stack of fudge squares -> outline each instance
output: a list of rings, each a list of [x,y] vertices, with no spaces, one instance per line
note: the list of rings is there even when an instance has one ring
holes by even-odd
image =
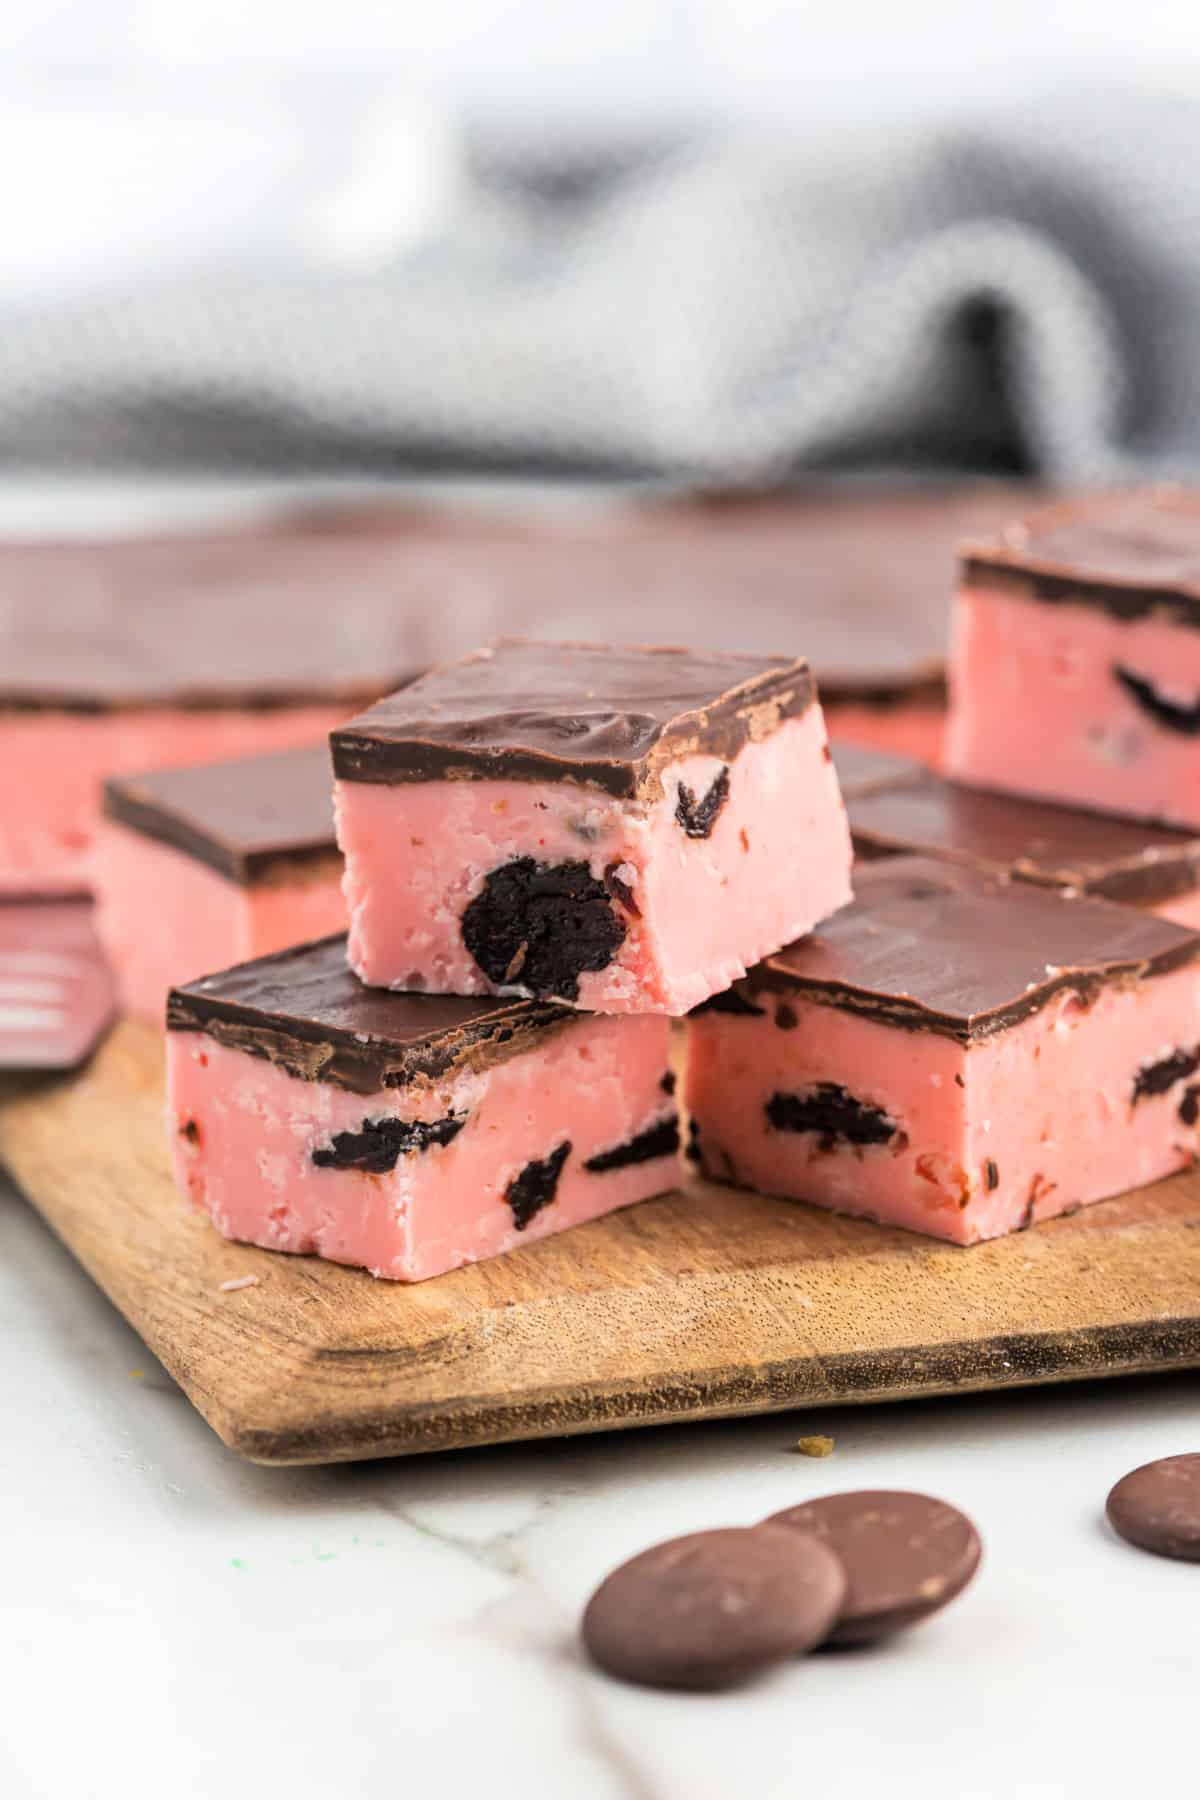
[[[1200,1149],[1200,890],[1200,501],[1155,491],[1053,508],[966,550],[955,618],[948,779],[889,753],[829,745],[813,677],[804,659],[507,640],[421,678],[331,733],[335,805],[350,934],[310,942],[172,989],[168,1006],[170,1125],[179,1183],[228,1236],[417,1281],[661,1193],[677,1184],[681,1111],[690,1158],[706,1176],[969,1245],[1188,1167]],[[686,1074],[677,1097],[671,1021],[685,1020]]]

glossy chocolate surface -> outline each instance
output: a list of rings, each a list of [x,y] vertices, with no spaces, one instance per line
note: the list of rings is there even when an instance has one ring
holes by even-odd
[[[1200,835],[974,789],[923,772],[908,781],[869,791],[846,791],[847,811],[858,856],[903,853],[944,857],[1026,880],[1145,906],[1157,905],[1192,891],[1200,884]]]
[[[968,1045],[1024,1020],[1066,989],[1088,1003],[1105,983],[1163,975],[1200,958],[1200,935],[1152,915],[1102,900],[1066,897],[1060,890],[996,877],[976,869],[925,858],[896,856],[855,869],[856,900],[816,932],[757,965],[733,990],[738,999],[757,1005],[763,993],[799,993],[816,1002],[843,1008],[900,1028],[929,1030]]]
[[[1008,526],[995,539],[969,542],[962,547],[963,579],[968,586],[1003,587],[1047,603],[1075,602],[1097,606],[1125,620],[1157,614],[1200,629],[1200,492],[1170,487],[1095,495],[1038,510]]]
[[[139,776],[109,780],[104,789],[104,815],[143,835],[177,849],[243,886],[267,877],[283,862],[308,861],[336,854],[332,804],[332,773],[328,746],[323,743],[311,748],[200,766],[155,771]]]
[[[334,768],[340,779],[388,784],[439,779],[571,780],[623,797],[656,792],[657,771],[666,762],[700,751],[731,761],[746,744],[805,711],[814,698],[814,683],[806,661],[664,647],[636,647],[504,639],[456,663],[441,666],[332,733]]]
[[[944,704],[944,656],[956,547],[965,534],[995,530],[1027,505],[1027,489],[987,486],[920,494],[855,492],[577,508],[500,515],[393,504],[296,519],[268,530],[199,532],[142,540],[9,544],[0,547],[0,709],[99,710],[156,705],[214,707],[347,700],[347,712],[397,687],[404,678],[507,633],[689,644],[706,649],[806,657],[816,670],[826,704]]]
[[[267,956],[173,990],[168,1001],[168,1030],[199,1031],[232,1048],[270,1060],[301,1079],[331,1083],[364,1094],[448,1076],[506,1058],[531,1044],[547,1031],[582,1017],[567,1007],[531,1002],[392,992],[363,986],[347,967],[343,935]]]

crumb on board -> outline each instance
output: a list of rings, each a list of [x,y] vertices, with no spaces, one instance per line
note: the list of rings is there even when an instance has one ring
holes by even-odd
[[[236,1278],[232,1278],[221,1283],[217,1291],[221,1293],[230,1293],[254,1286],[259,1284],[260,1277],[254,1275],[248,1275]]]
[[[792,1447],[793,1453],[811,1457],[822,1458],[830,1456],[834,1452],[835,1441],[832,1436],[816,1434],[800,1437]]]

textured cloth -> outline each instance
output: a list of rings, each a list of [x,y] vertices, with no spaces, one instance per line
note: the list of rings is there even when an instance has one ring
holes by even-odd
[[[91,463],[193,461],[291,467],[351,462],[370,467],[432,460],[470,465],[595,468],[712,481],[758,481],[818,467],[1029,464],[1060,480],[1107,479],[1134,471],[1185,473],[1200,461],[1200,111],[1191,100],[1074,93],[1020,104],[969,125],[831,135],[702,129],[606,146],[474,136],[454,202],[416,249],[368,274],[310,266],[248,274],[204,273],[95,301],[0,315],[0,458]]]

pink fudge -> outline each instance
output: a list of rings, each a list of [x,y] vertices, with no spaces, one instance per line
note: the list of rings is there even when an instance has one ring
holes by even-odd
[[[376,992],[362,987],[346,967],[343,937],[250,963],[172,992],[168,1020],[168,1107],[175,1172],[180,1186],[226,1236],[268,1248],[317,1255],[399,1281],[418,1281],[533,1241],[672,1188],[676,1177],[677,1129],[665,1018],[592,1018],[558,1005]]]
[[[341,888],[343,867],[334,837],[331,772],[326,744],[307,749],[109,781],[105,790],[105,814],[95,855],[98,927],[117,975],[124,1010],[161,1023],[169,988],[201,974],[345,929],[346,910]]]
[[[333,734],[339,841],[346,857],[351,964],[365,982],[381,987],[555,998],[591,1011],[682,1013],[736,979],[753,962],[839,909],[849,898],[850,842],[812,675],[804,660],[507,640],[432,673]]]
[[[426,654],[418,609],[396,607],[396,586],[407,559],[403,545],[230,532],[126,541],[8,544],[0,552],[0,895],[83,891],[91,886],[90,857],[104,779],[125,772],[249,755],[315,742],[339,721],[415,672]]]
[[[955,615],[947,767],[950,774],[975,784],[1193,828],[1200,825],[1200,494],[1153,490],[1091,499],[1037,512],[996,539],[966,546]]]
[[[1191,1166],[1200,1147],[1200,935],[1137,910],[918,858],[896,857],[858,870],[856,903],[816,935],[768,960],[690,1020],[687,1098],[694,1134],[691,1152],[709,1176],[966,1244],[1003,1234]]]

